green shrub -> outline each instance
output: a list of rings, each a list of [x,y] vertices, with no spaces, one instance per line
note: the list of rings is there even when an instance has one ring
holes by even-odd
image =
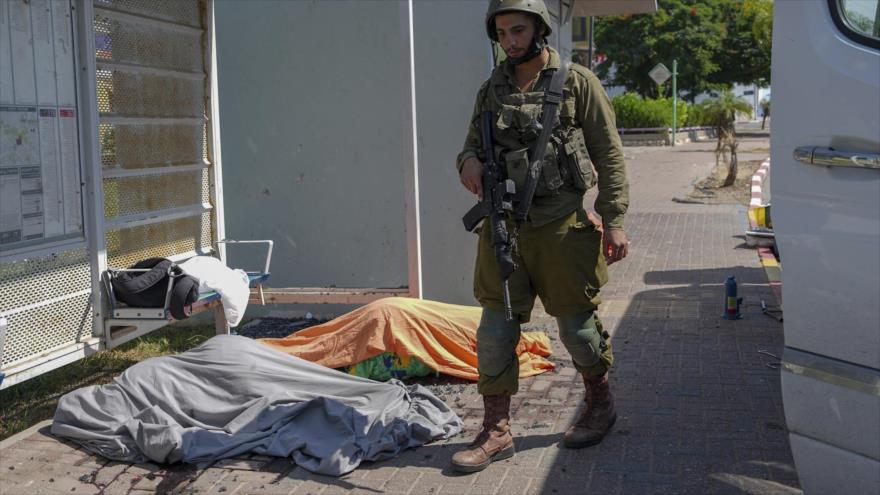
[[[695,104],[689,105],[688,110],[687,118],[685,126],[688,127],[713,126],[712,116],[707,112],[705,104],[701,103],[699,104]]]
[[[634,93],[626,93],[613,97],[612,102],[617,120],[617,127],[622,128],[643,128],[670,127],[672,122],[672,102],[670,98],[645,99]],[[677,127],[684,127],[688,114],[688,105],[680,99],[677,103]]]
[[[732,124],[739,114],[750,117],[752,113],[752,108],[750,104],[742,98],[734,96],[730,91],[725,91],[718,96],[704,100],[700,103],[689,106],[687,121],[686,126],[707,126],[716,127],[720,124],[727,125]]]

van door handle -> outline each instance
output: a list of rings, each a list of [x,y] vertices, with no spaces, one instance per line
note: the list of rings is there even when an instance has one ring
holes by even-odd
[[[839,151],[832,148],[824,147],[814,147],[806,146],[796,148],[793,154],[795,160],[806,164],[833,167],[846,167],[876,169],[880,169],[880,154],[876,153],[858,153]]]

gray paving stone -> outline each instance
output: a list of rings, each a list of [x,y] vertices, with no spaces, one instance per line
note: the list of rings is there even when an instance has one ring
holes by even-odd
[[[158,472],[163,469],[159,465],[151,463],[132,464],[126,472],[133,475],[144,475]]]
[[[303,482],[296,487],[291,493],[299,495],[316,495],[321,493],[327,486],[327,485],[310,480]]]
[[[524,477],[517,475],[508,475],[499,486],[498,493],[508,495],[520,495],[528,493],[530,483],[534,481],[530,478]]]
[[[553,382],[548,379],[543,379],[540,377],[533,381],[529,390],[535,394],[541,394],[545,392],[549,389]]]
[[[286,495],[291,493],[296,489],[296,485],[291,485],[279,483],[268,483],[246,482],[239,485],[232,493],[235,495]]]
[[[439,494],[444,486],[442,482],[437,480],[429,481],[422,479],[417,482],[413,487],[413,490],[409,493],[426,494]]]
[[[392,494],[407,494],[411,493],[415,485],[421,477],[423,473],[413,470],[401,470],[396,473],[394,477],[383,486],[383,490],[387,493]]]
[[[195,480],[190,483],[184,488],[181,490],[185,493],[208,493],[212,491],[217,484],[229,475],[232,471],[211,467],[201,471]]]

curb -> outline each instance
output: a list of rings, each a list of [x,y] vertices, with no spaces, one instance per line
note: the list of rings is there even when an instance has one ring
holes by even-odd
[[[753,175],[751,179],[751,197],[747,214],[748,220],[748,224],[746,234],[746,244],[752,247],[765,247],[774,245],[774,241],[772,229],[767,223],[769,212],[769,205],[764,203],[763,192],[763,187],[770,170],[770,158],[768,157],[762,163]]]
[[[770,171],[770,159],[768,156],[756,171],[751,180],[751,198],[749,206],[749,229],[753,231],[765,227],[757,218],[756,210],[765,206],[763,199],[763,184]],[[770,246],[755,239],[758,255],[772,292],[781,307],[782,302],[781,285],[781,265],[777,260]]]
[[[751,193],[750,208],[762,206],[763,202],[762,200],[763,192],[762,190],[764,181],[769,173],[770,167],[770,158],[768,158],[763,161],[761,165],[752,177],[751,182]]]
[[[47,419],[35,424],[28,428],[12,435],[0,441],[0,451],[10,448],[19,442],[38,432],[44,427],[52,425],[53,421],[52,419]]]
[[[757,252],[772,292],[774,295],[779,306],[782,307],[782,294],[781,267],[770,247],[758,247]]]

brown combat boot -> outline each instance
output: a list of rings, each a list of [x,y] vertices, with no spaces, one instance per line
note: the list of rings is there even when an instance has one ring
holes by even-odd
[[[494,461],[510,458],[514,455],[514,446],[509,424],[510,395],[493,395],[491,396],[483,396],[484,404],[484,419],[482,429],[473,442],[465,449],[454,454],[451,463],[453,470],[468,473],[481,471]]]
[[[598,444],[610,430],[617,418],[606,374],[594,378],[583,375],[585,390],[585,401],[588,405],[582,412],[580,416],[565,433],[563,443],[566,448],[582,448]]]

